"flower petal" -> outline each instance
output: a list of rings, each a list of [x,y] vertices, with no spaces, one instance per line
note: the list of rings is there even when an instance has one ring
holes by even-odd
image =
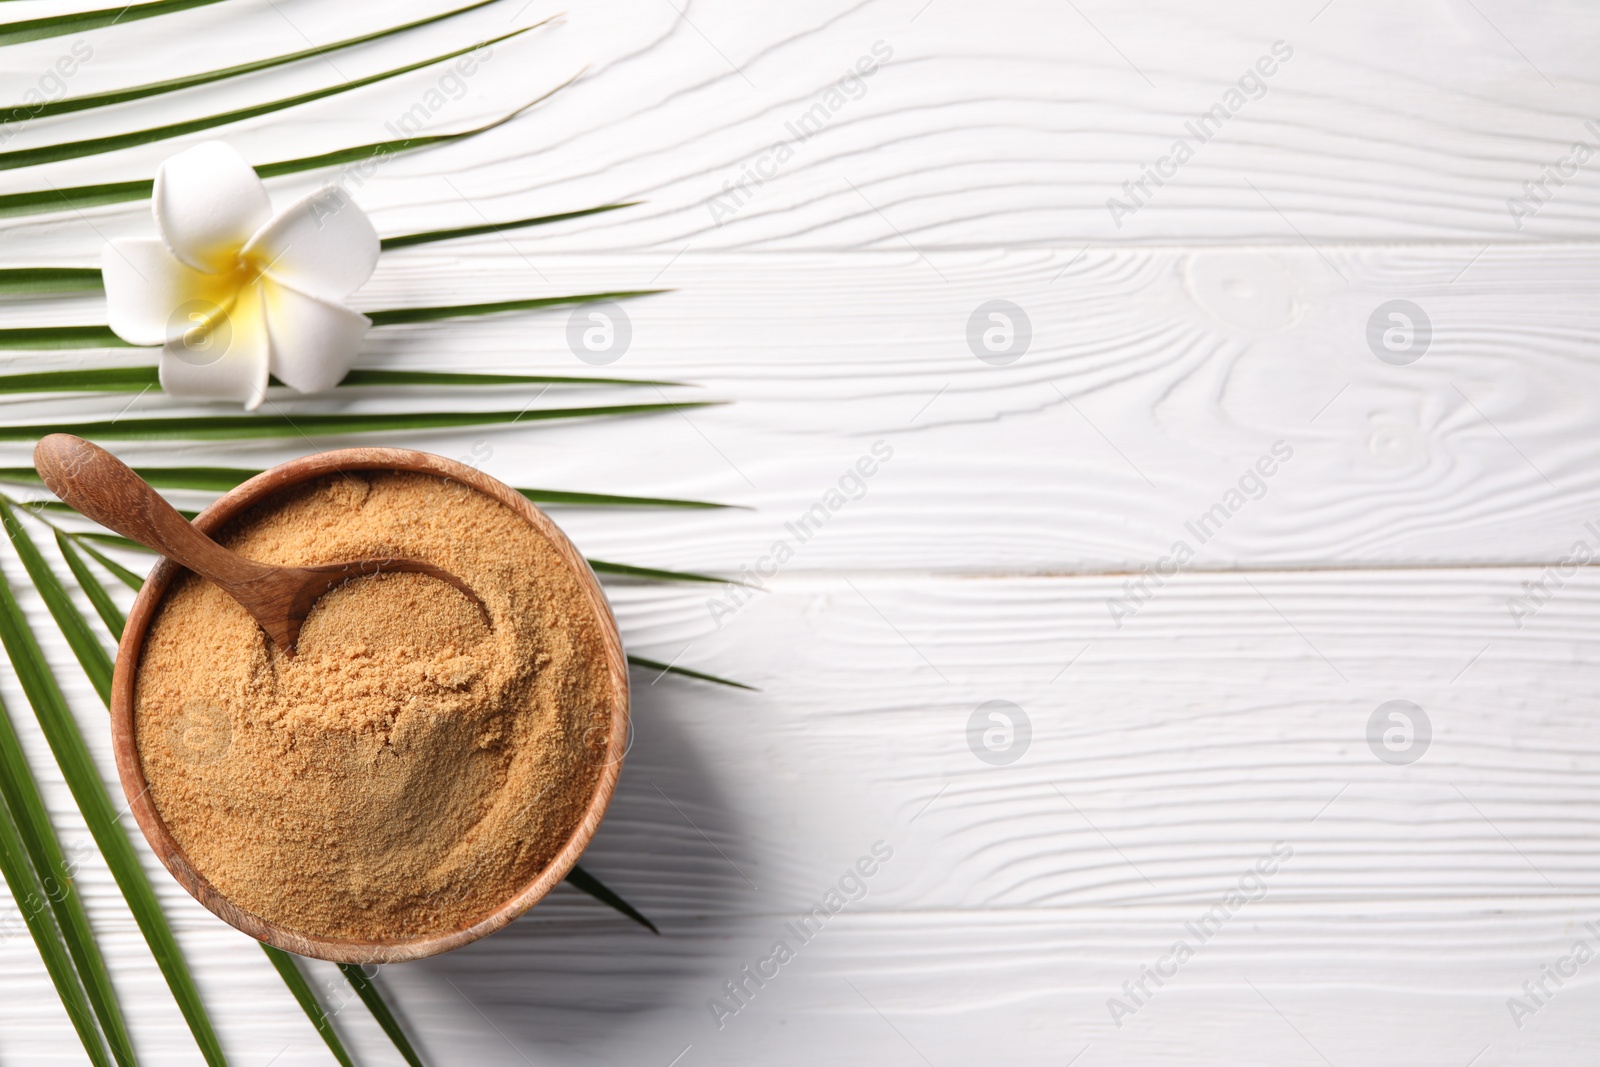
[[[108,325],[119,337],[133,345],[161,345],[187,328],[189,317],[183,310],[183,305],[206,297],[215,286],[212,277],[194,270],[174,257],[165,244],[156,239],[118,239],[107,243],[102,254],[102,273],[108,308]]]
[[[239,401],[248,409],[255,409],[265,397],[269,370],[269,345],[261,285],[253,285],[243,288],[223,312],[208,315],[192,329],[169,340],[162,349],[159,376],[164,391],[176,398]]]
[[[153,210],[163,240],[177,257],[195,269],[215,272],[232,268],[238,250],[271,216],[271,206],[264,184],[237,151],[221,141],[204,142],[165,160],[158,170],[153,190]]]
[[[317,298],[271,280],[265,280],[262,285],[270,344],[272,373],[287,386],[304,393],[319,392],[333,387],[344,377],[355,360],[362,339],[371,323],[366,316],[337,304]]]
[[[266,274],[305,293],[333,301],[341,300],[368,280],[376,264],[381,243],[369,219],[344,190],[331,185],[308,196],[273,217],[248,242],[243,252],[262,265]]]

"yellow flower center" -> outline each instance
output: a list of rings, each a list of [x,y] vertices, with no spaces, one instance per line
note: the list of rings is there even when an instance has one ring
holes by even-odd
[[[232,266],[225,271],[202,275],[180,310],[184,322],[183,347],[192,350],[203,350],[219,339],[226,348],[228,337],[234,327],[233,316],[242,296],[251,292],[260,280],[267,265],[257,254],[246,254],[241,250],[234,253]]]

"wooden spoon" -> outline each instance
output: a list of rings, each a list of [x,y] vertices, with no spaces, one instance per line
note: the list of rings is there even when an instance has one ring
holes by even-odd
[[[255,619],[285,655],[293,656],[300,631],[315,602],[330,590],[354,578],[386,572],[415,572],[439,579],[464,592],[490,622],[489,612],[480,597],[460,578],[430,563],[389,557],[303,567],[277,566],[250,560],[225,548],[197,529],[130,468],[104,449],[72,435],[50,434],[40,441],[34,450],[34,464],[47,487],[62,500],[87,517],[158,552],[220,587]]]

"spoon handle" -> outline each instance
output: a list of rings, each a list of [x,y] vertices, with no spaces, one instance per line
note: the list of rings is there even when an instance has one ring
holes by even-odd
[[[225,588],[249,578],[258,565],[229,551],[198,530],[129,467],[107,451],[83,439],[67,434],[51,434],[39,441],[34,452],[34,463],[46,486],[63,501],[92,520],[155,551]]]

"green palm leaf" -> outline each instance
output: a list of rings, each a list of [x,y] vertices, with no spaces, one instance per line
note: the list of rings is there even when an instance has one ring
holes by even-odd
[[[61,935],[52,912],[42,906],[31,907],[24,903],[19,908],[51,979],[90,1060],[97,1067],[110,1067],[103,1040],[92,1015],[84,991],[63,947]],[[42,901],[45,893],[33,869],[27,863],[10,810],[0,810],[0,871],[14,899],[19,902]]]
[[[80,542],[94,541],[133,551],[155,554],[152,550],[130,539],[118,535],[93,531],[80,533],[76,535]],[[85,544],[86,550],[89,545]]]
[[[202,73],[175,78],[123,89],[32,104],[17,104],[8,109],[0,106],[0,116],[9,110],[13,119],[22,112],[28,120],[113,105],[165,94],[280,66],[346,49],[440,21],[486,6],[496,0],[480,0],[468,6],[364,35],[283,55]]]
[[[370,163],[375,167],[398,153],[463,140],[491,130],[509,121],[566,86],[569,81],[507,114],[483,125],[454,133],[434,134],[373,143],[290,160],[258,165],[253,168],[262,179],[353,163]],[[0,217],[5,217],[82,209],[97,206],[147,199],[153,194],[153,178],[128,181],[30,191],[0,195]]]
[[[331,1018],[318,1001],[312,988],[298,968],[292,955],[262,942],[261,947],[290,990],[292,994],[316,1029],[341,1067],[355,1067],[333,1027]]]
[[[659,294],[667,290],[627,290],[621,291],[566,295],[469,304],[378,310],[365,312],[374,327],[398,325],[533,310]],[[136,347],[123,340],[106,325],[78,325],[55,327],[21,327],[0,329],[0,350],[51,350]]]
[[[80,587],[88,598],[110,634],[120,642],[126,620],[105,588],[94,575],[63,531],[57,529],[55,535],[57,545]]]
[[[464,317],[473,317],[518,311],[537,310],[551,307],[605,301],[611,301],[663,293],[668,290],[649,289],[645,290],[630,290],[457,305],[380,310],[366,312],[374,327],[434,321]]]
[[[184,489],[221,492],[233,488],[261,472],[251,469],[212,467],[172,467],[156,468],[142,467],[133,469],[146,481],[156,488]],[[36,485],[44,484],[34,467],[0,467],[0,481]]]
[[[63,502],[52,500],[39,500],[22,505],[37,518],[44,522],[42,512],[60,512],[77,514],[77,510]],[[20,502],[10,501],[15,504]]]
[[[92,557],[127,586],[137,592],[142,587],[143,581],[141,577],[102,553],[90,544],[83,543],[80,536],[79,543],[83,550]]]
[[[225,1067],[226,1059],[167,920],[123,827],[57,683],[4,575],[0,572],[0,643],[5,649],[71,793],[156,960],[207,1063],[214,1067]]]
[[[642,668],[668,673],[730,687],[755,692],[761,691],[755,687],[710,674],[630,654],[627,657],[629,663]]]
[[[707,406],[716,402],[696,402],[679,404],[654,403],[490,412],[343,413],[333,414],[158,417],[83,423],[0,425],[0,441],[32,441],[51,433],[66,433],[91,439],[153,440],[245,440],[300,436],[357,434],[401,430],[420,430],[649,413],[666,410]]]
[[[589,564],[596,573],[617,576],[657,580],[728,584],[728,579],[695,573],[649,568],[598,560],[590,559]]]
[[[151,366],[91,368],[23,373],[0,376],[0,394],[65,392],[140,392],[159,386],[158,368]]]
[[[84,989],[119,1064],[134,1062],[124,1020],[70,869],[57,838],[7,708],[0,701],[0,805],[28,862],[27,874],[48,890],[30,898],[12,885],[13,899],[20,911],[30,911],[29,900],[37,902],[39,911],[47,899],[51,907],[50,931],[34,930],[36,941],[48,931],[51,943],[63,938],[73,967],[65,988],[55,969],[50,970],[65,1003]],[[40,944],[42,955],[48,946]],[[93,1045],[101,1044],[97,1034]]]
[[[223,1064],[223,1054],[175,941],[42,652],[4,574],[0,571],[0,638],[65,779],[208,1063]],[[706,405],[655,403],[491,412],[401,412],[139,418],[69,425],[0,426],[0,440],[25,440],[58,430],[97,437],[150,440],[247,440],[419,430],[644,413]],[[114,994],[75,891],[29,917],[30,930],[94,1064],[108,1063],[99,1037],[103,1029],[119,1065],[133,1060]],[[0,705],[0,866],[17,900],[31,899],[43,871],[70,888],[69,873],[15,736]],[[357,80],[186,122],[0,154],[0,170],[96,155],[240,122],[357,89],[456,58],[479,44]],[[6,498],[0,497],[0,517],[34,586],[98,695],[108,700],[113,665],[101,638],[37,548]],[[463,8],[323,46],[197,74],[33,106],[13,107],[11,115],[57,115],[119,104],[234,78],[374,41],[485,6],[493,0],[479,0]],[[66,567],[112,637],[119,637],[126,621],[88,559],[134,590],[142,578],[94,546],[141,547],[113,534],[66,530],[34,512],[52,530]],[[345,164],[377,166],[397,153],[454,142],[493,129],[557,92],[563,85],[494,121],[454,133],[406,137],[257,166],[262,179]],[[345,387],[458,387],[531,385],[677,385],[613,378],[362,370],[347,376]],[[160,384],[155,367],[30,372],[0,377],[0,393],[144,391]],[[0,25],[0,44],[46,37],[203,6],[217,0],[165,0]],[[148,198],[154,182],[136,180],[0,195],[0,217],[74,209]],[[371,312],[374,325],[387,326],[525,311],[645,294],[629,291]],[[0,329],[0,349],[51,350],[129,347],[101,324]],[[0,270],[0,296],[91,292],[104,287],[94,268],[24,267]],[[613,204],[571,212],[399,235],[382,242],[386,251],[564,221],[629,206]],[[273,964],[340,1064],[352,1061],[293,957],[263,945]],[[524,497],[545,504],[706,508],[722,506],[694,501],[522,488]],[[422,1063],[372,979],[358,967],[342,966],[348,980],[409,1065]],[[147,471],[163,487],[221,491],[257,472],[230,468],[174,467]],[[571,884],[654,931],[654,924],[579,866],[567,876]],[[711,576],[591,560],[599,573],[657,580],[718,582]],[[724,685],[750,687],[685,668],[630,656],[633,664]],[[38,482],[31,469],[0,469],[0,480]],[[484,43],[499,43],[536,27],[524,27]]]
[[[255,166],[256,175],[264,179],[315,169],[369,161],[379,165],[396,153],[437,145],[442,145],[483,134],[509,122],[576,82],[584,74],[581,69],[577,74],[524,104],[498,118],[478,126],[452,133],[421,135],[335,150],[317,155]],[[5,200],[0,197],[0,216],[5,214]],[[153,189],[153,181],[147,183],[147,197]]]
[[[105,325],[80,325],[53,327],[29,327],[0,329],[0,350],[58,350],[92,348],[122,348],[135,347],[122,340]]]
[[[724,509],[738,506],[696,500],[578,492],[520,487],[517,491],[534,503],[583,507],[654,507],[688,509]],[[140,467],[134,469],[145,481],[158,488],[224,492],[262,472],[250,469],[209,467]],[[43,484],[33,467],[0,467],[0,481],[35,485]]]
[[[606,506],[655,507],[689,509],[723,509],[737,507],[733,505],[682,499],[602,494],[521,488],[517,491],[532,502],[542,504],[576,506]]]
[[[65,35],[177,12],[219,2],[219,0],[160,0],[150,3],[126,5],[120,8],[73,13],[10,23],[0,24],[0,45],[5,45]]]
[[[634,908],[597,878],[576,864],[569,871],[565,879],[567,883],[604,903],[658,935],[660,931],[648,918]]]
[[[672,387],[684,383],[636,379],[548,375],[478,374],[468,373],[357,369],[349,372],[339,387],[418,386],[485,386],[531,384],[556,384]],[[0,375],[0,393],[87,392],[139,392],[159,387],[159,372],[156,366],[75,369]]]
[[[6,217],[64,211],[75,211],[91,207],[150,198],[153,191],[154,179],[145,179],[83,186],[36,190],[0,195],[0,217]]]
[[[381,247],[384,251],[445,240],[500,232],[569,220],[607,212],[635,205],[639,202],[625,202],[561,213],[499,223],[493,223],[450,229],[415,233],[381,239]]]
[[[0,295],[32,295],[103,290],[102,272],[97,268],[29,267],[0,269]],[[501,232],[573,219],[633,206],[635,201],[524,219],[443,230],[414,233],[383,239],[380,247],[385,251],[451,239]],[[482,0],[484,4],[496,0]]]
[[[99,291],[103,289],[101,271],[97,268],[73,268],[29,267],[0,269],[0,295],[33,295],[68,292]]]
[[[411,1045],[399,1023],[388,1007],[373,981],[366,975],[361,966],[350,964],[338,964],[340,969],[379,1024],[411,1067],[423,1067],[422,1061]]]
[[[110,657],[53,573],[30,537],[18,520],[10,503],[0,498],[0,519],[36,589],[100,698],[109,708],[113,666]]]
[[[652,386],[657,387],[676,387],[685,384],[679,382],[587,376],[497,374],[370,369],[354,369],[338,384],[342,387],[405,386],[428,386],[465,387],[530,384],[604,385],[626,387]],[[567,302],[578,302],[606,297],[567,298]]]
[[[14,169],[110,152],[178,137],[258,117],[351,91],[457,57],[479,48],[495,44],[529,31],[535,27],[525,27],[466,47],[387,71],[274,101],[201,118],[130,132],[0,153],[0,170]]]

